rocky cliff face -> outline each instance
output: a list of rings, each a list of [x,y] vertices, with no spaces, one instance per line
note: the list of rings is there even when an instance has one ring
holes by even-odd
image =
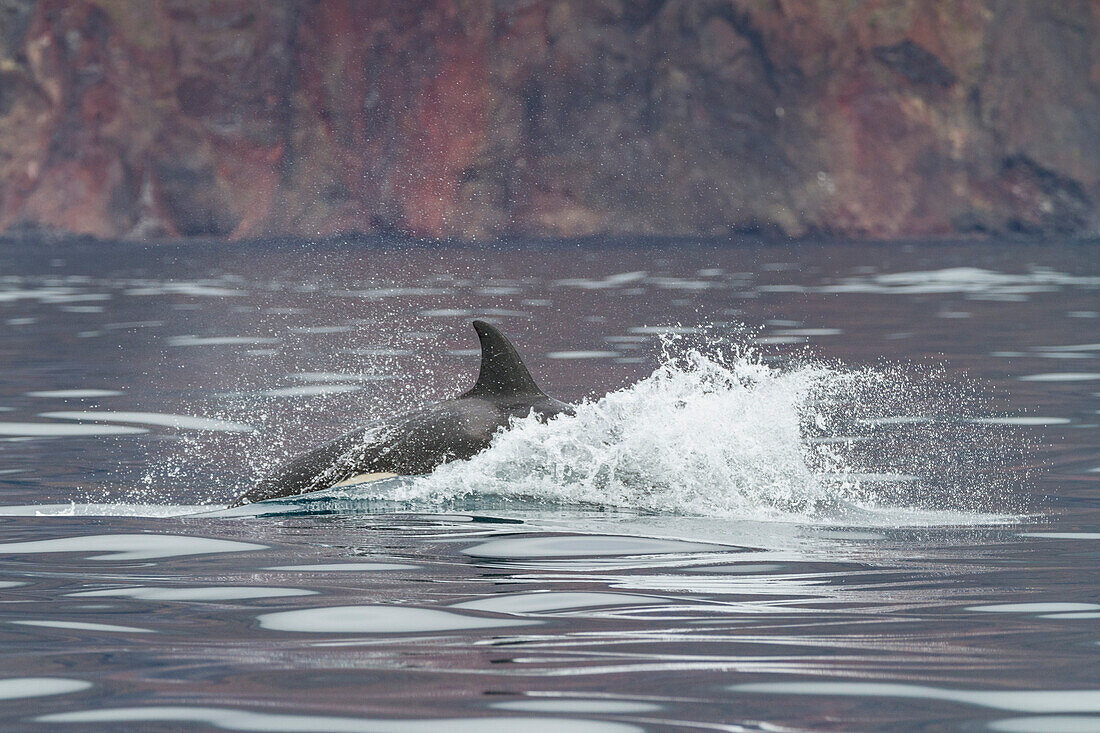
[[[1100,2],[1010,0],[524,0],[325,0],[0,0],[0,230],[34,226],[105,236],[194,236],[327,235],[345,231],[401,231],[417,235],[480,238],[513,235],[815,233],[878,238],[1012,232],[1100,234]]]

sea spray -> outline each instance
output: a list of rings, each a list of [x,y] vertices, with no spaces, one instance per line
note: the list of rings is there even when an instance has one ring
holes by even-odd
[[[803,454],[800,423],[805,403],[820,375],[814,368],[781,373],[743,356],[728,364],[694,349],[675,355],[667,348],[664,360],[651,375],[630,387],[578,405],[575,415],[543,423],[528,417],[496,437],[490,449],[469,461],[451,463],[413,484],[409,490],[437,497],[486,493],[558,502],[635,508],[643,511],[722,515],[768,512],[812,511],[825,496]]]
[[[988,505],[992,494],[1004,498],[996,471],[974,471],[974,455],[984,449],[987,467],[999,469],[1004,432],[985,430],[968,438],[962,430],[975,401],[967,385],[931,389],[929,376],[904,367],[848,369],[803,358],[777,367],[746,344],[665,336],[659,365],[649,376],[628,387],[577,405],[575,414],[542,422],[533,417],[518,420],[496,436],[490,448],[469,460],[444,464],[430,475],[335,494],[347,498],[358,494],[415,507],[500,499],[547,504],[618,508],[646,512],[762,519],[856,519],[859,512],[904,509],[910,522],[914,511],[1007,509]],[[946,490],[938,488],[946,476],[955,483]],[[901,431],[890,422],[901,415]]]
[[[309,500],[338,502],[348,511],[474,510],[505,505],[621,509],[651,513],[800,521],[844,521],[854,523],[937,523],[945,516],[1018,513],[1024,474],[1006,470],[1028,447],[1012,426],[972,421],[990,414],[987,397],[976,384],[937,370],[903,363],[856,368],[814,358],[806,351],[781,356],[753,344],[751,332],[712,327],[686,333],[663,330],[653,373],[627,387],[577,405],[575,415],[541,422],[533,417],[519,420],[497,435],[489,449],[467,461],[444,464],[430,475],[320,492]],[[220,417],[249,421],[260,429],[247,434],[183,434],[170,452],[150,464],[143,480],[124,499],[136,504],[173,497],[175,489],[186,489],[185,503],[194,502],[198,487],[207,487],[201,499],[214,502],[247,489],[279,464],[312,446],[295,440],[266,399],[246,397]],[[329,404],[326,398],[312,398],[292,406],[303,422]],[[396,386],[388,381],[374,384],[381,391]]]

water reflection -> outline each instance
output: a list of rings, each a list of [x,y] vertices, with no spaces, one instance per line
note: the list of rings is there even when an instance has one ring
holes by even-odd
[[[0,700],[8,700],[67,694],[82,691],[92,687],[92,683],[81,680],[56,678],[46,678],[29,677],[25,678],[14,678],[0,679]]]
[[[7,330],[0,356],[0,613],[2,726],[27,730],[208,727],[229,730],[437,730],[890,729],[1093,730],[1100,719],[1096,585],[1100,508],[1096,501],[1096,262],[1077,247],[954,246],[536,248],[519,252],[411,248],[165,245],[149,250],[118,242],[110,248],[0,246],[0,321]],[[640,382],[659,364],[661,336],[761,351],[761,363],[791,375],[798,363],[834,366],[849,379],[892,371],[898,381],[863,380],[822,430],[810,414],[747,396],[740,405],[754,421],[691,423],[680,469],[625,502],[466,491],[418,506],[401,498],[416,482],[404,478],[367,490],[223,512],[225,501],[287,456],[350,428],[465,389],[476,367],[477,344],[465,320],[485,315],[506,328],[547,388],[576,403]],[[715,517],[679,511],[713,502],[705,453],[728,445],[770,446],[732,475],[756,480],[782,447],[786,467],[831,450],[846,470],[814,469],[804,478],[867,486],[871,500],[843,505],[833,492],[819,513],[749,518],[759,503]],[[690,391],[661,404],[639,399],[632,435],[661,435]],[[588,433],[567,444],[593,459],[615,457],[616,436]],[[856,409],[896,388],[914,399],[874,411]],[[780,415],[807,441],[773,440]],[[564,436],[535,432],[531,456]],[[792,483],[785,477],[754,497],[777,497]],[[522,451],[495,466],[525,469]],[[643,458],[671,443],[636,443]]]
[[[538,622],[498,618],[472,616],[443,610],[400,606],[346,606],[305,609],[267,614],[258,617],[260,627],[267,630],[312,633],[358,633],[379,634],[402,633],[423,633],[483,629],[491,629],[530,625]]]
[[[530,717],[394,720],[262,713],[223,708],[182,707],[164,706],[82,711],[41,716],[36,720],[46,723],[183,723],[202,724],[224,730],[282,733],[429,733],[442,730],[466,733],[524,730],[533,733],[554,733],[561,730],[570,733],[625,733],[641,731],[642,727],[610,722]]]
[[[235,541],[178,535],[150,534],[103,534],[0,544],[0,555],[19,555],[45,553],[106,553],[85,556],[89,559],[107,561],[145,560],[228,552],[245,552],[266,549],[263,545]]]

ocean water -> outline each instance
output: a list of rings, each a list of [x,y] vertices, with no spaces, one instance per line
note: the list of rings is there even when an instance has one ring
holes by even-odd
[[[379,243],[105,244],[0,241],[0,726],[5,730],[459,731],[830,730],[1100,731],[1100,257],[1085,245],[1007,243],[759,246],[688,242],[607,242],[400,248]],[[480,316],[508,334],[547,393],[578,405],[576,416],[518,422],[483,454],[433,472],[227,510],[232,499],[286,458],[355,426],[461,392],[477,374],[477,341],[469,321]]]

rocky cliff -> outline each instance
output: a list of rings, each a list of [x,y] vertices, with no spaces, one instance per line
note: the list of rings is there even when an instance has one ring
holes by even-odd
[[[107,237],[325,235],[348,231],[399,231],[418,235],[472,238],[523,235],[762,233],[886,238],[1010,232],[1082,235],[1100,234],[1100,3],[1085,0],[843,0],[215,0],[0,0],[0,230],[40,227]]]

